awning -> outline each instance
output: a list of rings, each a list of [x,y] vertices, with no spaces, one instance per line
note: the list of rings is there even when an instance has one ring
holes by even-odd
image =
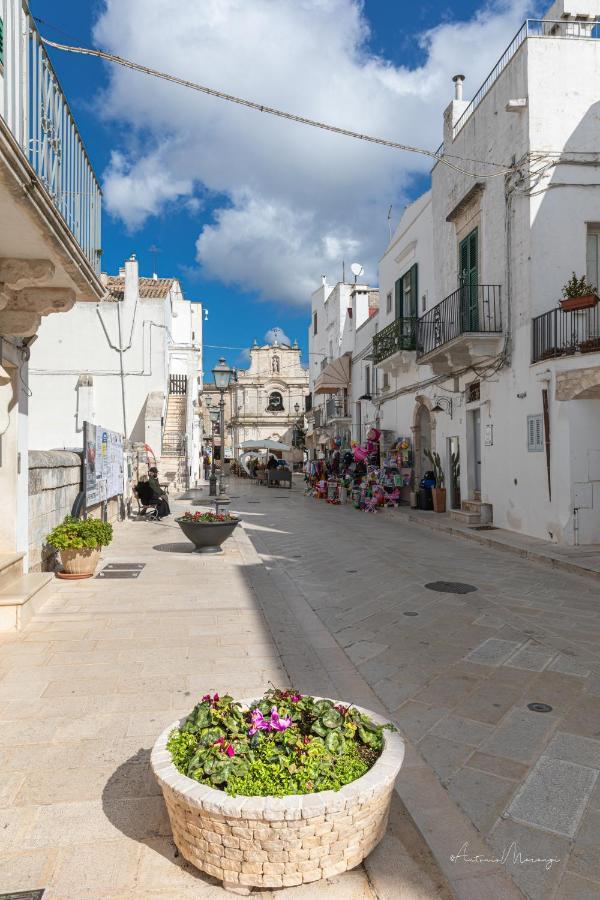
[[[349,388],[350,384],[351,358],[351,353],[346,353],[327,365],[315,381],[314,394],[332,394]]]
[[[259,450],[288,451],[292,448],[288,445],[271,439],[267,439],[263,440],[249,440],[242,442],[240,446],[242,450]]]

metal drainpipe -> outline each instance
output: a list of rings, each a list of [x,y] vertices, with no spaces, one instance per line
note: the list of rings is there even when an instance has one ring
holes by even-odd
[[[122,335],[120,309],[120,301],[118,301],[117,306],[118,333],[119,345],[120,369],[121,388],[122,398],[123,427],[124,437],[124,441],[127,441],[128,436],[127,427],[126,411],[125,388],[123,353]]]
[[[579,546],[579,525],[578,516],[579,508],[575,507],[573,510],[574,522],[573,528],[574,532],[574,546]]]

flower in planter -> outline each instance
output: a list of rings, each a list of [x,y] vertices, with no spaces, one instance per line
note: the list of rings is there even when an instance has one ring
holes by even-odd
[[[377,759],[383,747],[383,727],[375,725],[368,717],[353,707],[301,695],[293,690],[285,691],[272,688],[246,711],[228,695],[223,696],[206,694],[181,726],[171,733],[167,745],[177,769],[194,780],[220,788],[233,795],[256,796],[281,796],[335,790],[365,774]]]
[[[192,513],[188,511],[180,518],[186,522],[220,523],[223,522],[234,522],[238,521],[238,517],[227,513],[218,513],[206,512],[202,513],[200,512]]]

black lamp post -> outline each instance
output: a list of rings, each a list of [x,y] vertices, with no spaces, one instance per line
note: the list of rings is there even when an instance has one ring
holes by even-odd
[[[225,412],[225,393],[228,389],[231,382],[235,376],[235,372],[232,368],[228,366],[224,358],[220,358],[217,364],[213,367],[212,372],[215,384],[220,393],[219,411],[220,415],[220,435],[221,439],[220,464],[219,494],[224,494],[224,489],[223,477],[224,473],[225,431],[224,410]]]
[[[214,437],[215,425],[219,422],[220,414],[219,408],[215,407],[209,409],[209,414],[212,427],[212,452],[211,471],[209,479],[209,496],[217,496],[217,481],[215,463],[215,442]]]

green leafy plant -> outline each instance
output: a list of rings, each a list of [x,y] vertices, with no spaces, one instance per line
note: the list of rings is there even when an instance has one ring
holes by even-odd
[[[251,796],[280,796],[336,790],[366,773],[382,751],[384,726],[377,726],[363,713],[351,706],[335,705],[332,701],[301,695],[294,690],[285,691],[273,688],[245,710],[229,696],[205,695],[179,729],[171,733],[167,745],[176,768],[188,777],[224,790],[229,794]]]
[[[590,283],[584,275],[579,279],[574,271],[570,280],[563,286],[562,291],[563,296],[565,299],[585,296],[596,293],[597,288]]]
[[[47,543],[58,550],[79,549],[98,549],[111,543],[113,533],[113,529],[111,524],[94,518],[80,519],[67,515],[62,523],[54,528],[48,535],[46,539]]]
[[[197,512],[195,513],[187,512],[176,521],[182,521],[188,523],[200,522],[201,523],[209,523],[236,522],[238,521],[238,517],[228,513]]]
[[[437,488],[443,488],[445,483],[445,477],[441,462],[440,455],[436,451],[425,450],[425,454],[431,463],[433,468]]]

